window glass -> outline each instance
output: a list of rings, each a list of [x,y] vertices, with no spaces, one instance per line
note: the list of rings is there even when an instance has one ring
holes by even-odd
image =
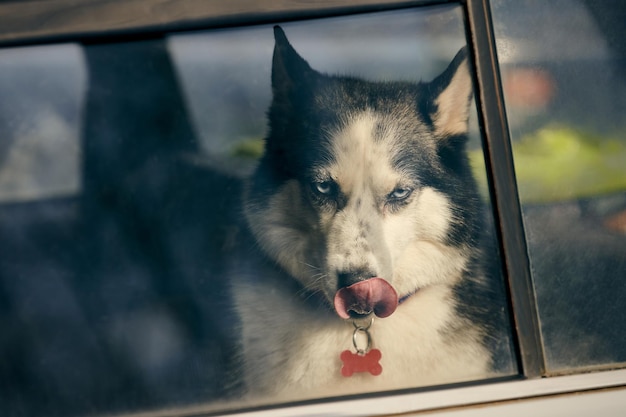
[[[624,338],[626,318],[626,128],[623,115],[626,104],[626,52],[624,48],[626,7],[623,2],[563,1],[548,2],[496,0],[491,2],[520,198],[522,203],[532,274],[537,295],[544,348],[549,372],[555,373],[593,366],[612,366],[626,361]]]
[[[0,414],[20,416],[110,414],[160,409],[215,410],[472,381],[518,373],[489,195],[475,187],[472,177],[486,182],[472,90],[471,68],[460,51],[465,43],[462,9],[455,5],[285,23],[279,29],[263,26],[182,34],[146,40],[87,43],[83,45],[29,47],[0,51],[0,150],[0,387]]]
[[[0,123],[0,202],[25,201],[45,197],[57,197],[75,194],[80,186],[78,141],[80,125],[80,110],[85,87],[85,73],[81,60],[80,49],[75,45],[60,45],[56,46],[21,48],[0,50]]]

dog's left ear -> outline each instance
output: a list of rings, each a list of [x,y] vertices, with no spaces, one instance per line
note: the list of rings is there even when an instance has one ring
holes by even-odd
[[[467,47],[463,47],[458,53],[445,71],[429,84],[430,97],[430,117],[433,123],[435,131],[439,137],[447,137],[467,134],[470,104],[473,90],[467,55]]]
[[[316,73],[310,66],[295,50],[291,45],[281,27],[275,25],[274,29],[275,45],[273,56],[272,69],[272,87],[275,99],[283,98],[289,101],[291,94],[310,87]]]

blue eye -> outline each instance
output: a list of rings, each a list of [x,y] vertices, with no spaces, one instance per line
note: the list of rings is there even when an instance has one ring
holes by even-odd
[[[389,195],[389,198],[393,200],[403,200],[409,197],[411,194],[413,190],[411,188],[405,187],[398,187],[392,191]]]
[[[311,185],[313,185],[314,192],[315,191],[320,194],[325,195],[329,195],[333,193],[334,189],[334,183],[331,181],[322,181],[320,182],[315,182]]]

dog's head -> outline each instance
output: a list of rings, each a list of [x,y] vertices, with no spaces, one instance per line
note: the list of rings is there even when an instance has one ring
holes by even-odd
[[[461,50],[443,73],[430,83],[370,82],[355,78],[330,76],[315,71],[294,50],[280,28],[276,27],[272,77],[273,100],[269,112],[269,128],[264,155],[248,184],[245,211],[249,225],[261,248],[308,291],[321,293],[343,318],[373,313],[382,316],[392,314],[397,302],[423,288],[435,285],[453,285],[460,280],[474,244],[476,229],[474,215],[478,197],[465,151],[472,86],[465,50]]]

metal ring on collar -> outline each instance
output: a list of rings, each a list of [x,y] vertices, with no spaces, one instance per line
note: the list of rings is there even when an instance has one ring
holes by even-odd
[[[372,341],[371,335],[368,331],[369,327],[356,327],[355,325],[355,329],[353,333],[353,345],[359,355],[363,355],[370,351]],[[366,345],[365,349],[359,348],[358,335],[360,332],[364,333],[366,337]]]

